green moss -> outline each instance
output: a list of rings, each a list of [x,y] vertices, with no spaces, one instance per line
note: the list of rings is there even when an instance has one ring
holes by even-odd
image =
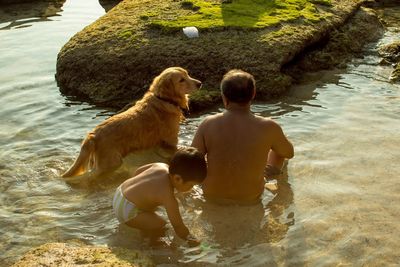
[[[190,99],[194,101],[194,100],[198,101],[202,100],[205,101],[209,101],[214,99],[215,98],[220,98],[221,93],[220,90],[213,88],[202,88],[202,89],[195,92],[190,95]]]
[[[130,29],[126,29],[119,32],[118,37],[125,40],[130,41],[132,43],[137,43],[141,41],[143,40],[141,39],[143,38],[139,37],[138,33],[134,32],[134,30]]]
[[[146,12],[140,15],[140,19],[144,20],[148,20],[149,18],[157,16],[158,13],[153,11],[148,11],[150,12]]]
[[[126,30],[122,30],[119,34],[118,36],[121,38],[126,39],[128,39],[132,37],[133,35],[133,34],[132,30],[128,29],[124,29]]]
[[[312,22],[316,22],[324,18],[325,14],[318,9],[316,5],[330,5],[330,0],[234,0],[230,1],[212,0],[193,0],[189,1],[185,0],[180,2],[180,14],[174,17],[164,16],[162,12],[151,21],[151,25],[166,30],[173,30],[188,26],[195,26],[201,29],[212,28],[223,28],[227,27],[240,28],[262,28],[284,22],[300,19]]]

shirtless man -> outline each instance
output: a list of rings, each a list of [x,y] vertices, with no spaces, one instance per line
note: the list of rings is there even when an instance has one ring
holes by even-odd
[[[221,84],[222,98],[226,111],[222,113],[211,115],[204,119],[198,128],[191,145],[206,155],[208,164],[208,174],[202,185],[205,198],[219,200],[223,199],[246,203],[258,202],[264,189],[264,170],[266,165],[280,170],[286,158],[292,158],[294,154],[293,146],[284,134],[281,128],[277,123],[270,119],[254,115],[250,110],[251,102],[256,94],[254,77],[250,74],[240,70],[232,70],[224,75]]]

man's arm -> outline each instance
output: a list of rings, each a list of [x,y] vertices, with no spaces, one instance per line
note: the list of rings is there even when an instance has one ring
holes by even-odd
[[[205,121],[203,121],[198,127],[198,128],[192,141],[192,142],[191,146],[196,148],[201,152],[204,154],[208,153],[205,145],[204,131],[205,125]]]

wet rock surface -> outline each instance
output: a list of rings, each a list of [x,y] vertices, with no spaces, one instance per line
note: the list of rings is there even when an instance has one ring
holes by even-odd
[[[126,267],[130,266],[145,267],[155,266],[153,262],[146,256],[138,251],[134,251],[122,248],[113,248],[93,246],[88,246],[78,242],[72,242],[70,243],[48,243],[32,250],[24,255],[19,261],[12,265],[12,267],[24,267],[47,266],[113,266]]]
[[[393,40],[393,42],[386,45],[380,47],[378,51],[379,54],[382,58],[381,64],[393,66],[393,70],[389,77],[388,77],[391,82],[400,82],[400,36],[397,40]],[[399,17],[400,6],[397,1],[387,1],[391,3],[389,3],[389,8],[384,8],[378,9],[378,13],[385,27],[389,29],[394,32],[400,33],[400,15]],[[397,5],[393,3],[396,2]]]
[[[0,23],[8,23],[8,25],[0,27],[0,30],[4,29],[8,29],[12,27],[24,27],[25,24],[37,21],[45,20],[49,17],[55,16],[59,12],[60,12],[65,0],[49,0],[27,1],[0,0]]]

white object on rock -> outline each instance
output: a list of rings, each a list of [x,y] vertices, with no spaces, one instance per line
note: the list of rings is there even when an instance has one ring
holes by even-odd
[[[183,32],[188,38],[192,38],[199,37],[199,33],[197,28],[195,27],[185,27],[184,29],[183,27]]]

